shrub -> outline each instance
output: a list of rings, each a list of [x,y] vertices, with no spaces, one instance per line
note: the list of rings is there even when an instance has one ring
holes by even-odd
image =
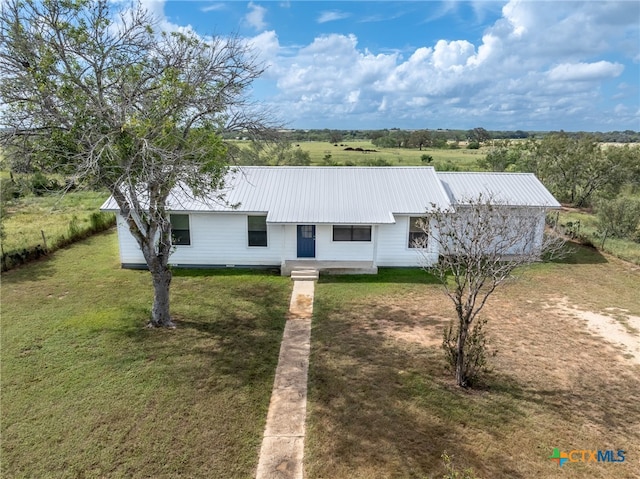
[[[480,147],[480,143],[477,141],[473,141],[469,142],[466,148],[469,149],[479,149]]]
[[[452,463],[453,456],[449,456],[445,451],[441,457],[443,460],[445,466],[446,474],[442,476],[442,479],[478,479],[473,470],[469,468],[461,471],[457,470],[457,469]]]
[[[57,180],[49,178],[39,171],[36,171],[31,178],[31,190],[35,195],[40,196],[44,194],[55,190],[59,190],[60,186]]]
[[[468,379],[468,385],[472,385],[481,374],[489,370],[487,362],[488,351],[486,334],[484,330],[487,320],[480,318],[471,330],[464,346],[464,356],[466,357],[464,374]],[[442,346],[445,352],[445,357],[449,368],[455,373],[458,355],[457,348],[458,328],[454,326],[453,320],[444,330]],[[490,355],[495,356],[497,352],[493,351]]]

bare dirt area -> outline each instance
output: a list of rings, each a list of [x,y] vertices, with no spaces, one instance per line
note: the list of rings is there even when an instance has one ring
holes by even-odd
[[[443,328],[456,316],[453,306],[438,284],[374,287],[349,298],[344,284],[319,285],[315,295],[319,313],[314,317],[310,389],[309,439],[307,478],[348,478],[443,477],[441,453],[452,454],[458,467],[472,467],[478,478],[611,478],[640,478],[640,365],[638,361],[640,302],[637,292],[640,281],[640,270],[614,259],[589,256],[580,263],[538,265],[493,295],[481,315],[486,318],[491,350],[498,353],[489,359],[491,370],[472,390],[457,388],[445,364],[441,347]],[[565,452],[573,450],[624,450],[626,459],[623,463],[581,462],[560,467],[548,458],[555,448]]]
[[[601,337],[620,352],[623,359],[627,359],[636,364],[640,364],[640,316],[631,315],[627,309],[615,307],[609,307],[599,313],[582,310],[576,305],[570,303],[567,297],[550,298],[551,302],[545,307],[570,318],[574,318],[583,324],[588,330]]]

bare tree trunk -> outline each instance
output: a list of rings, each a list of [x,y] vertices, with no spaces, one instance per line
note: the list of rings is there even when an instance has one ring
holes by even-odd
[[[467,382],[465,371],[465,361],[464,348],[466,341],[468,330],[468,326],[465,321],[460,321],[460,328],[457,340],[457,347],[456,370],[455,372],[456,382],[458,386],[465,387]]]
[[[172,277],[172,273],[170,269],[167,265],[158,265],[158,268],[151,272],[154,290],[154,297],[152,309],[152,316],[150,326],[157,327],[173,327],[175,326],[170,317],[170,285]]]

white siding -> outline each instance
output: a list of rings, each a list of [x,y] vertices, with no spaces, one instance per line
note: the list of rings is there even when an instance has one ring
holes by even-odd
[[[377,266],[405,266],[412,267],[419,266],[425,261],[436,262],[438,257],[437,250],[437,246],[430,235],[425,257],[420,251],[414,248],[409,248],[408,242],[409,234],[409,220],[410,216],[399,215],[395,215],[396,224],[379,225],[377,253]]]
[[[122,264],[146,264],[144,257],[135,238],[130,233],[127,224],[122,216],[118,213],[117,218],[117,223],[119,244],[120,256],[120,260]]]
[[[193,265],[206,266],[235,265],[260,266],[279,265],[281,261],[282,235],[282,229],[278,226],[267,225],[268,247],[248,247],[248,235],[247,214],[226,214],[190,213],[190,231],[191,245],[176,246],[168,262],[173,265]],[[144,258],[135,240],[130,234],[124,221],[119,216],[118,221],[121,262],[125,264],[145,264]]]
[[[297,225],[268,225],[268,247],[248,247],[247,215],[228,213],[189,213],[191,245],[176,246],[169,263],[175,265],[224,266],[259,266],[280,265],[283,260],[292,260],[297,258]],[[332,225],[316,225],[316,259],[320,261],[373,261],[380,266],[419,266],[422,258],[417,249],[408,248],[409,216],[396,216],[396,224],[378,225],[372,227],[372,242],[351,242],[333,241]],[[142,254],[122,217],[118,215],[118,222],[121,264],[146,264]],[[438,260],[434,242],[430,238],[427,257],[432,261]]]
[[[333,229],[332,225],[318,225],[316,228],[316,259],[323,261],[327,260],[342,261],[373,261],[373,240],[368,242],[357,242],[333,241]]]

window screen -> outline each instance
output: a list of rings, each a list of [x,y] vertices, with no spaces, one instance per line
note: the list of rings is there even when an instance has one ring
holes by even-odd
[[[333,228],[333,241],[358,241],[367,242],[371,241],[371,226],[353,225],[335,225]]]
[[[248,246],[267,247],[267,233],[266,216],[248,216]]]
[[[183,214],[170,214],[172,245],[190,245],[190,234],[189,215]]]
[[[410,223],[408,243],[408,248],[427,248],[428,235],[419,225],[423,218],[419,217],[410,217]]]

